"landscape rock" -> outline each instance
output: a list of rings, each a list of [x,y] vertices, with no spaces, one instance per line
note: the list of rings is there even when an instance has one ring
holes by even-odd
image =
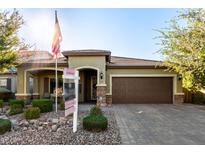
[[[60,121],[57,119],[52,119],[52,123],[55,124],[56,124]]]
[[[28,128],[27,127],[23,127],[23,131],[26,131]]]
[[[56,125],[52,125],[52,127],[51,127],[53,132],[55,132],[57,130],[58,126]]]
[[[43,130],[43,127],[41,126],[37,128],[39,129],[37,130]]]
[[[20,127],[17,125],[13,126],[12,129],[13,131],[17,131],[20,130]]]
[[[48,125],[48,122],[44,122],[41,124],[45,125]]]
[[[61,131],[61,128],[59,128],[58,127],[57,132]]]
[[[6,112],[6,115],[9,115],[10,111],[10,110],[9,108]]]
[[[23,120],[18,124],[21,126],[27,126],[25,127],[29,126],[29,122],[27,120]]]
[[[29,121],[31,124],[36,124],[38,120],[34,119],[33,119]]]
[[[47,122],[52,122],[52,120],[53,119],[49,118],[48,117]]]
[[[84,109],[83,112],[79,109],[79,120],[78,124],[80,124],[78,127],[77,132],[73,133],[72,122],[72,116],[69,116],[64,119],[64,111],[59,111],[58,113],[52,112],[45,113],[41,114],[41,117],[36,121],[38,121],[36,125],[31,124],[29,120],[29,126],[24,126],[24,124],[20,125],[18,124],[22,123],[26,123],[24,119],[23,114],[13,115],[11,119],[17,120],[18,125],[11,131],[6,133],[0,136],[0,145],[20,145],[29,145],[27,144],[36,145],[52,145],[65,144],[69,145],[88,144],[86,145],[93,144],[107,144],[105,145],[114,144],[120,144],[121,140],[118,126],[117,125],[113,111],[109,111],[109,110],[103,113],[108,119],[108,129],[104,131],[100,132],[90,132],[83,129],[82,123],[82,119],[89,114],[89,111]],[[58,119],[58,123],[54,124],[51,122],[53,121],[47,122],[48,118],[53,119]],[[60,123],[65,120],[66,124]],[[42,121],[43,118],[46,121]]]
[[[18,121],[15,119],[10,119],[11,122],[13,126],[18,125]]]
[[[66,123],[67,119],[64,117],[60,117],[59,121],[61,122],[59,123]]]
[[[2,115],[1,117],[0,115],[0,119],[8,119],[8,117],[4,115]]]

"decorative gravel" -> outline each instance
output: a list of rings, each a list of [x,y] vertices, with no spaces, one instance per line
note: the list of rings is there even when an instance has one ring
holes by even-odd
[[[108,128],[106,131],[98,132],[91,132],[83,130],[82,125],[82,118],[89,114],[87,109],[83,111],[79,111],[79,118],[78,129],[76,133],[72,133],[72,116],[68,116],[67,118],[64,118],[64,111],[59,111],[58,113],[52,112],[41,114],[41,117],[37,120],[26,121],[21,114],[10,117],[8,118],[14,120],[14,124],[16,121],[16,125],[11,131],[4,134],[5,135],[0,135],[0,144],[5,144],[26,145],[30,144],[35,145],[40,145],[47,144],[51,145],[55,144],[61,144],[76,145],[81,144],[85,145],[92,144],[90,145],[101,144],[111,145],[114,144],[121,144],[120,134],[113,111],[109,110],[103,111],[104,115],[108,118]]]

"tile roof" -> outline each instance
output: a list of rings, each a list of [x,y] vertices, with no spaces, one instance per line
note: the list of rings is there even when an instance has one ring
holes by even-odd
[[[129,67],[127,66],[132,67],[141,67],[139,66],[152,67],[159,66],[163,63],[161,61],[151,60],[143,59],[133,58],[121,57],[115,56],[111,56],[111,62],[107,65],[110,67]]]
[[[111,54],[111,52],[107,50],[90,49],[86,49],[84,50],[72,50],[64,51],[61,53],[65,56],[89,56],[87,55],[92,56],[101,55],[106,56],[110,56]]]
[[[18,53],[23,63],[55,63],[55,58],[54,60],[52,55],[50,55],[52,54],[46,51],[19,51]],[[58,59],[58,63],[67,63],[67,59],[64,57],[59,57]]]
[[[108,59],[107,64],[108,68],[114,68],[121,67],[125,68],[130,67],[139,67],[137,68],[144,67],[161,67],[162,62],[161,61],[142,59],[134,58],[122,57],[114,56],[110,56],[111,52],[107,50],[93,50],[86,49],[88,50],[71,50],[62,52],[62,53],[64,56],[58,58],[58,63],[60,64],[67,65],[67,59],[66,57],[70,55],[103,55],[108,56],[109,60]],[[49,52],[45,51],[19,51],[19,55],[21,58],[24,64],[55,64],[55,60]]]

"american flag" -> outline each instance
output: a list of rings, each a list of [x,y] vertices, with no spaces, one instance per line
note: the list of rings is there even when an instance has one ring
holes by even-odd
[[[60,42],[62,41],[62,37],[60,28],[57,16],[57,11],[55,11],[55,24],[54,35],[52,45],[52,52],[54,57],[57,58],[60,54]]]

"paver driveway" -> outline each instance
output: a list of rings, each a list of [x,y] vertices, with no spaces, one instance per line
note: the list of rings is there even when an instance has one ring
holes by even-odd
[[[188,104],[186,105],[151,104],[151,105],[140,104],[138,105],[131,104],[129,105],[113,105],[113,109],[115,112],[116,117],[120,130],[123,145],[124,144],[205,144],[205,106],[193,105]]]

